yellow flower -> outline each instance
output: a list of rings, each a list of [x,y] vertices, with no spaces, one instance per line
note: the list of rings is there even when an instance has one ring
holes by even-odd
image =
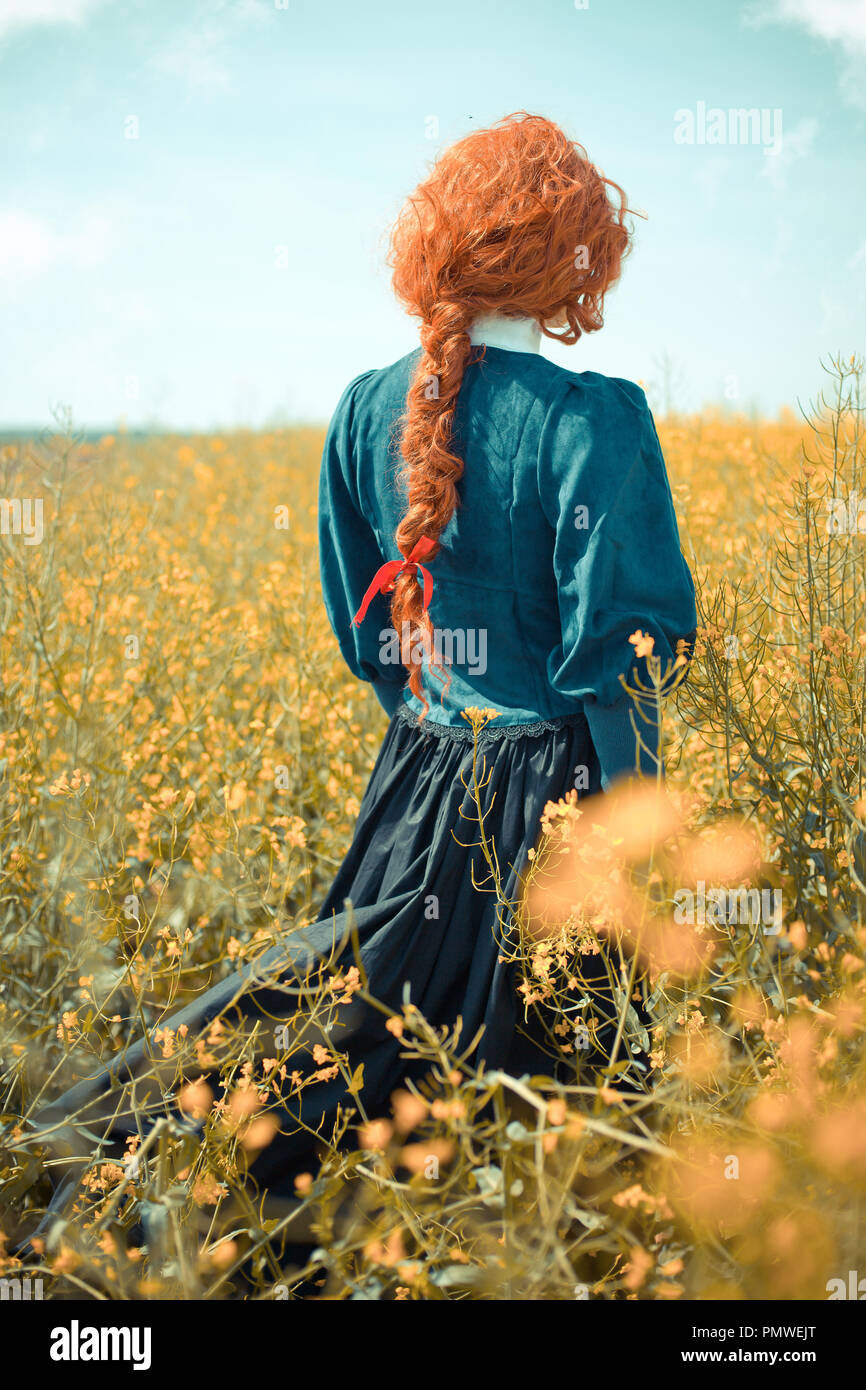
[[[639,658],[652,656],[654,648],[654,638],[639,629],[629,637],[629,641],[635,648],[635,655]]]

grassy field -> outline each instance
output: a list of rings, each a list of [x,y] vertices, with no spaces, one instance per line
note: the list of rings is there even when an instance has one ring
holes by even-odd
[[[98,1160],[85,1167],[75,1215],[23,1257],[8,1253],[0,1275],[43,1279],[52,1297],[482,1299],[822,1299],[846,1296],[849,1270],[865,1269],[863,1200],[866,1190],[864,723],[866,716],[866,515],[861,360],[827,362],[809,419],[751,420],[707,413],[658,421],[684,541],[699,591],[700,635],[691,678],[665,705],[666,792],[618,797],[591,827],[572,799],[547,807],[525,901],[514,905],[523,1002],[545,1020],[552,1051],[576,1062],[569,1085],[478,1073],[413,1011],[387,1023],[431,1068],[428,1088],[396,1094],[392,1118],[368,1122],[357,1084],[351,1144],[331,1145],[320,1173],[302,1177],[290,1212],[261,1204],[243,1183],[244,1164],[269,1141],[276,1075],[291,1087],[317,1084],[291,1067],[292,1045],[261,1063],[219,1030],[202,1040],[158,1034],[165,1089],[209,1113],[199,1146],[169,1122],[144,1134],[134,1167]],[[9,1246],[47,1196],[48,1149],[32,1139],[32,1111],[292,926],[312,919],[346,847],[386,722],[377,701],[345,671],[320,603],[315,523],[320,431],[82,442],[63,430],[2,448],[0,496],[44,500],[42,541],[22,533],[8,509],[0,542],[0,919],[2,923],[0,1227]],[[595,1001],[581,985],[581,962],[603,952],[618,1007],[617,1052],[604,1076],[580,1069],[580,1038],[595,1027]],[[307,1219],[315,1224],[316,1254],[306,1265],[280,1251],[279,1238]],[[212,1106],[195,1082],[213,1054],[224,1072],[228,1103]],[[346,980],[311,984],[310,1009],[334,1009]],[[649,1075],[635,1070],[639,1052],[651,1055]],[[141,1210],[158,1217],[141,1239]]]

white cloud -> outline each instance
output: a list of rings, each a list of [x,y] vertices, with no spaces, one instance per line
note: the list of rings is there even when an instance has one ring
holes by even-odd
[[[863,78],[866,67],[866,0],[764,0],[745,15],[746,22],[758,26],[777,23],[801,28],[811,35],[839,48],[842,56],[840,83],[844,96],[854,104],[866,107],[866,83]]]
[[[768,13],[768,18],[801,25],[816,36],[862,49],[866,48],[866,3],[862,0],[773,0]]]
[[[260,0],[206,0],[198,9],[198,17],[193,24],[180,31],[170,44],[151,60],[151,65],[157,72],[183,80],[190,89],[226,89],[230,84],[229,58],[244,30],[252,25],[270,20],[274,13]]]
[[[229,86],[230,79],[228,67],[220,53],[223,46],[221,33],[215,29],[198,31],[189,31],[154,59],[153,65],[156,70],[165,75],[182,79],[191,88],[225,88]]]
[[[100,264],[104,258],[109,239],[109,224],[104,215],[97,212],[83,213],[74,228],[57,231],[45,219],[21,209],[0,210],[0,278],[10,278],[37,273],[53,266],[77,268]]]
[[[0,0],[0,37],[13,30],[30,26],[46,26],[62,24],[78,25],[84,22],[91,12],[107,2],[107,0]]]
[[[776,191],[780,191],[787,185],[787,177],[791,167],[798,161],[808,155],[811,150],[818,127],[817,122],[811,118],[803,118],[790,132],[784,129],[778,153],[766,149],[764,159],[763,176],[767,178]]]

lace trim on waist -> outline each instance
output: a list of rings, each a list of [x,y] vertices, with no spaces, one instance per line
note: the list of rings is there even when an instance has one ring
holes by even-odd
[[[546,732],[587,724],[584,712],[575,712],[562,716],[521,723],[502,723],[494,719],[480,730],[478,736],[479,743],[503,740],[514,741],[523,738],[535,738]],[[396,709],[394,717],[423,736],[445,738],[458,742],[473,743],[473,730],[465,720],[461,726],[452,726],[432,721],[429,717],[423,720],[404,702]]]

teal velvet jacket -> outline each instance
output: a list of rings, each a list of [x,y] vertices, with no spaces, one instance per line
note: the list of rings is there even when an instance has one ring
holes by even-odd
[[[619,682],[642,668],[628,639],[638,628],[652,636],[663,663],[674,658],[678,638],[693,639],[696,623],[694,583],[681,550],[671,492],[653,419],[642,389],[626,380],[564,369],[540,355],[489,346],[466,369],[455,414],[454,443],[466,466],[459,487],[460,505],[440,538],[441,550],[428,565],[435,585],[429,610],[440,656],[452,678],[447,691],[425,664],[423,680],[431,721],[468,729],[460,711],[471,705],[499,710],[495,725],[536,723],[584,712],[606,786],[619,774],[635,770],[635,740],[629,713],[633,706]],[[352,623],[369,583],[384,560],[402,560],[393,537],[407,506],[400,485],[399,427],[419,349],[386,368],[365,372],[346,387],[328,429],[321,470],[319,505],[320,567],[325,606],[344,658],[357,677],[370,682],[389,716],[402,700],[419,714],[423,706],[409,691],[389,613],[390,596],[376,595],[361,626]],[[654,742],[639,719],[643,737]]]

